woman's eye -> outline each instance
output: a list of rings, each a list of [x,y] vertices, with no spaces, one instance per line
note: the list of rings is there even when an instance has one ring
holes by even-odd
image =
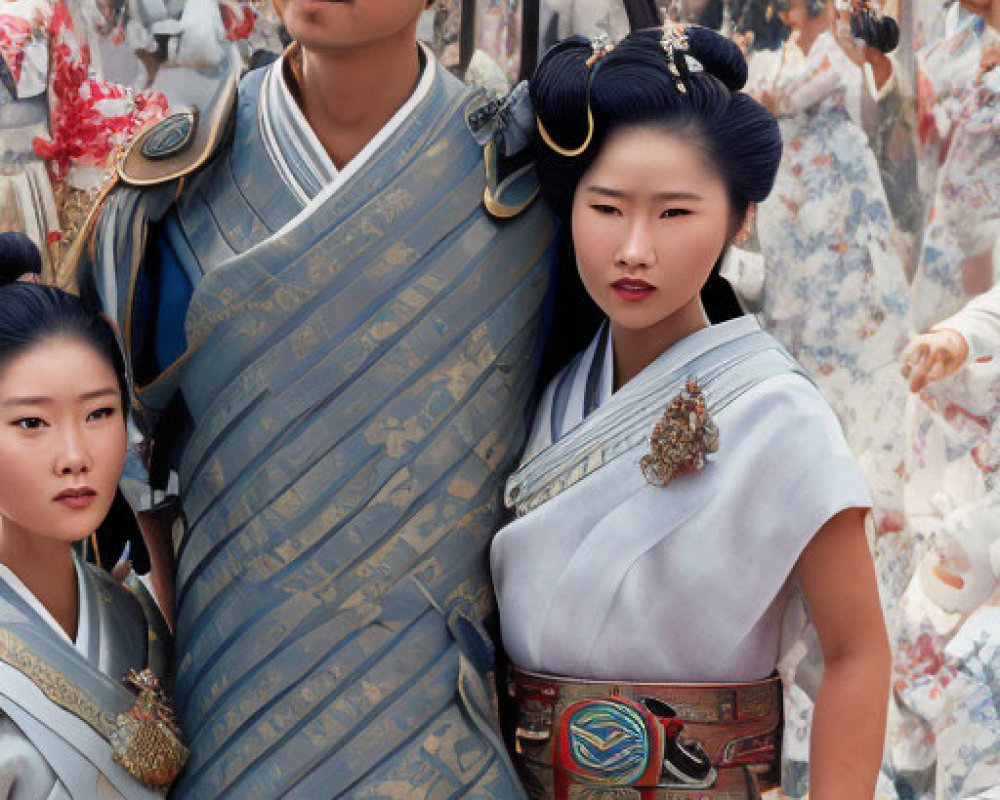
[[[90,421],[99,420],[109,418],[115,415],[116,409],[112,407],[106,407],[94,411],[89,414],[87,419]]]
[[[600,214],[611,216],[621,216],[621,211],[616,207],[603,204],[593,204],[591,207]]]
[[[24,430],[37,430],[43,428],[46,424],[43,419],[30,417],[28,418],[23,418],[13,421],[12,424]]]
[[[690,210],[681,208],[671,208],[666,210],[661,214],[661,218],[670,218],[682,216],[690,214]]]

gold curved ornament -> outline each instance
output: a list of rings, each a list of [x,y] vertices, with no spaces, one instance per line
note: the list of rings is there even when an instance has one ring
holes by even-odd
[[[595,123],[592,111],[588,102],[587,108],[588,130],[587,135],[582,145],[575,149],[571,150],[562,147],[557,144],[550,135],[545,128],[540,117],[536,116],[536,125],[543,142],[552,150],[559,155],[568,158],[574,158],[580,156],[587,150],[591,143],[595,132]]]
[[[512,205],[499,200],[501,191],[506,182],[497,184],[495,193],[491,186],[497,176],[493,174],[493,164],[497,157],[495,143],[491,140],[487,144],[484,150],[484,156],[486,184],[484,188],[483,200],[484,206],[490,215],[498,219],[511,219],[521,214],[535,199],[538,193],[537,189],[522,203],[518,205]]]

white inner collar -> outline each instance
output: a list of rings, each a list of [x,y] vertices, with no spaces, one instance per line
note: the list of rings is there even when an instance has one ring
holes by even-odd
[[[401,126],[431,90],[436,72],[436,61],[432,52],[422,43],[418,43],[422,54],[422,71],[416,87],[408,99],[359,153],[341,169],[337,168],[309,123],[284,78],[284,70],[287,54],[272,64],[262,98],[276,113],[264,114],[264,130],[278,159],[282,159],[280,143],[282,139],[300,142],[306,151],[298,155],[311,161],[313,168],[325,185],[316,197],[310,197],[289,172],[284,164],[279,164],[279,169],[305,203],[330,197],[371,158]],[[278,102],[267,103],[269,90],[281,95]],[[284,127],[287,137],[277,137],[274,129],[278,126]]]
[[[71,644],[86,658],[89,647],[89,621],[90,611],[84,586],[83,566],[74,553],[73,558],[76,576],[78,603],[77,635],[75,643],[51,614],[11,569],[0,563],[0,580],[4,581],[38,613],[41,618],[65,641]]]

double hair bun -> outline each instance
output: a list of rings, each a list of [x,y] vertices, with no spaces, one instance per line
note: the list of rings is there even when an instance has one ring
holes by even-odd
[[[688,55],[698,61],[706,72],[718,79],[731,91],[735,92],[743,89],[748,79],[748,66],[743,53],[733,41],[709,28],[697,25],[690,25],[683,28],[689,43]]]
[[[851,15],[850,22],[851,34],[854,38],[862,40],[869,46],[886,54],[893,52],[898,45],[900,37],[899,26],[892,17],[878,15],[864,8],[859,12]]]

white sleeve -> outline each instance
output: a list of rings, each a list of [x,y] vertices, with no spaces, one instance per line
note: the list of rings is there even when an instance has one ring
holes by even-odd
[[[39,750],[32,742],[9,717],[0,710],[0,800],[49,800],[49,798],[69,798],[68,794],[58,781],[56,776]]]
[[[976,341],[990,344],[994,350],[1000,342],[1000,283],[990,290],[969,300],[960,311],[933,326],[932,330],[940,330],[949,329],[958,331],[965,339],[972,353]]]
[[[841,86],[842,77],[835,67],[828,64],[822,66],[803,78],[793,89],[779,98],[779,112],[787,116],[796,115],[806,111],[817,105]]]
[[[796,550],[796,557],[816,533],[836,514],[850,508],[870,508],[872,504],[869,486],[849,449],[838,418],[818,389],[800,374],[770,378],[748,392],[737,428],[751,450],[761,454],[754,474],[761,500],[746,499],[746,508],[759,503],[760,520],[777,508],[781,510],[775,531],[774,546]]]

